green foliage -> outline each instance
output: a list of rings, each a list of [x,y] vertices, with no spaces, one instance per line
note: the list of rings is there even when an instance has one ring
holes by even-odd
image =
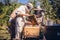
[[[21,4],[18,4],[6,5],[1,4],[0,7],[0,12],[1,10],[0,15],[0,24],[7,24],[8,20],[9,20],[9,16],[15,8],[19,7]]]
[[[10,5],[10,4],[7,3],[7,5],[2,5],[4,4],[0,3],[0,39],[3,39],[1,40],[6,39],[6,40],[10,39],[10,35],[7,30],[7,28],[6,30],[8,23],[7,25],[9,18],[9,16],[15,8],[19,7],[21,4],[17,3],[19,4],[14,3]]]
[[[29,0],[29,2],[33,4],[34,8],[36,5],[37,1],[35,0]]]
[[[60,0],[53,0],[52,2],[51,0],[51,5],[52,5],[54,12],[55,10],[56,18],[59,19],[60,19],[60,12],[57,11],[60,11]]]
[[[53,9],[52,5],[50,4],[49,0],[40,0],[41,4],[41,7],[46,11],[45,16],[51,19],[56,19],[56,13]]]

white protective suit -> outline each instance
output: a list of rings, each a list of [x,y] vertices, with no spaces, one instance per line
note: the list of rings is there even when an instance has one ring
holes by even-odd
[[[23,16],[19,16],[18,18],[17,16],[16,23],[16,36],[15,37],[19,39],[21,35],[21,33],[25,24],[25,18],[27,17]],[[24,5],[23,5],[18,8],[16,13],[19,14],[20,14],[23,13],[21,14],[26,14],[26,8],[28,8]],[[20,12],[21,12],[22,13],[20,13]]]

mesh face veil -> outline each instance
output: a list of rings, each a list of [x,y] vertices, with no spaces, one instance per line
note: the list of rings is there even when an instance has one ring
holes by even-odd
[[[27,3],[26,5],[30,11],[33,7],[33,5],[31,3]]]

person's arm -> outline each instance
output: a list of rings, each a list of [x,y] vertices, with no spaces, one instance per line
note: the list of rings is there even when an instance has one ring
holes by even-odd
[[[16,16],[17,8],[11,13],[10,17],[15,18]]]
[[[17,10],[17,16],[30,16],[29,11],[30,10],[26,10],[28,9],[24,6],[20,6]]]
[[[17,11],[17,16],[30,16],[29,12],[26,10],[26,12],[24,11],[20,12],[22,11]]]
[[[10,22],[16,17],[16,13],[15,15],[17,8],[11,13],[9,21]]]
[[[20,13],[16,15],[18,16],[30,16],[30,14],[24,14],[20,12]]]

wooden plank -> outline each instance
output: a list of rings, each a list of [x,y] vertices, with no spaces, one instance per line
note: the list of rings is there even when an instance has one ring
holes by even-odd
[[[25,26],[24,31],[24,36],[27,37],[38,37],[40,33],[40,27],[36,26]]]

